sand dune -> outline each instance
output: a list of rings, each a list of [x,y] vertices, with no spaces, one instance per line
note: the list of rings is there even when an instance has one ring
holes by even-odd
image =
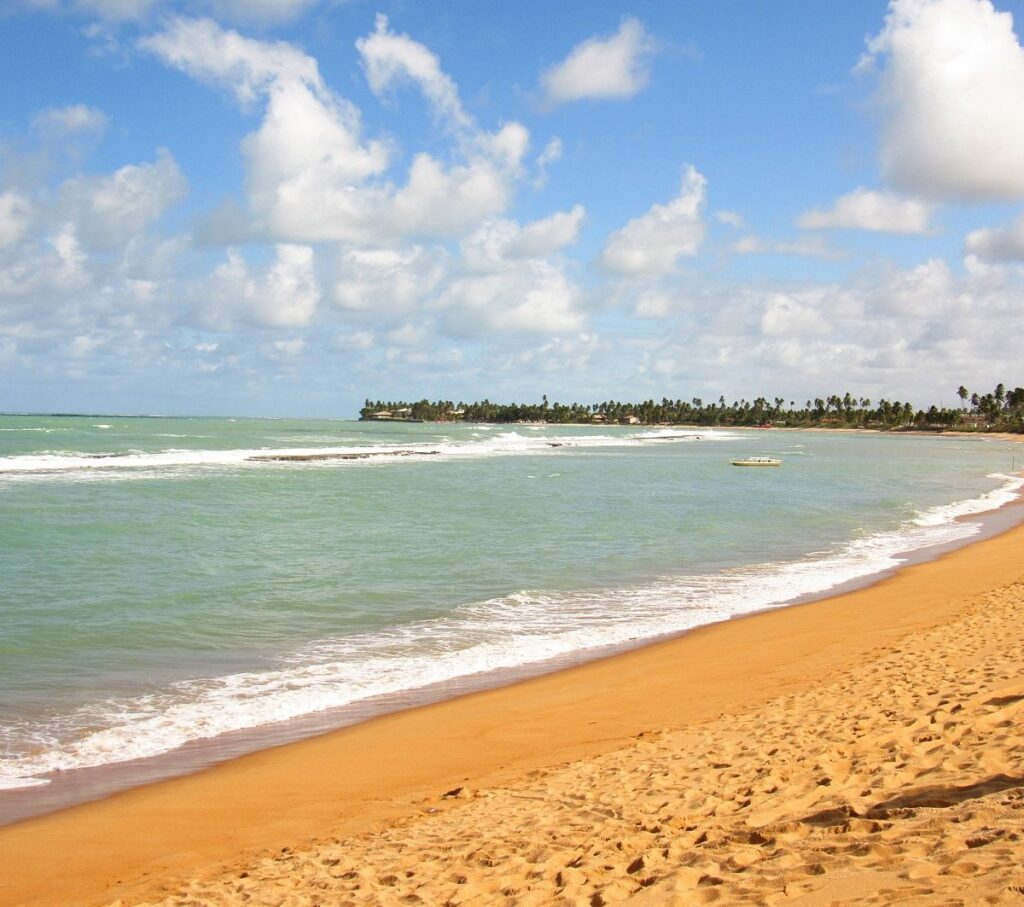
[[[598,756],[539,771],[500,787],[457,789],[419,803],[419,811],[380,832],[269,852],[214,877],[192,880],[153,904],[459,904],[610,904],[630,899],[638,905],[718,903],[793,904],[955,904],[1024,903],[1024,582],[1016,582],[975,598],[953,621],[876,648],[862,663],[817,685],[695,726],[646,732],[628,744]]]

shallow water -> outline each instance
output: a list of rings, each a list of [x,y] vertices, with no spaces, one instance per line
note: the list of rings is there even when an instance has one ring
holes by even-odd
[[[978,529],[953,517],[995,506],[1012,497],[1011,444],[970,439],[775,431],[650,430],[621,427],[475,426],[319,421],[0,416],[0,788],[45,784],[52,772],[158,755],[195,741],[480,674],[669,633],[782,603],[894,567],[908,550],[962,539]],[[778,455],[780,469],[735,469],[731,457]]]

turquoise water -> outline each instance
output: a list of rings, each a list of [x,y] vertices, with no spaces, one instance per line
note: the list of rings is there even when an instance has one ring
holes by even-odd
[[[1010,497],[1011,445],[970,439],[771,431],[650,430],[622,427],[477,426],[320,421],[0,416],[0,789],[45,784],[52,772],[158,755],[199,739],[296,718],[373,697],[676,631],[790,600],[898,565],[901,552],[963,538],[977,528],[952,517],[994,506]],[[780,469],[736,469],[729,459],[770,454],[785,460]]]

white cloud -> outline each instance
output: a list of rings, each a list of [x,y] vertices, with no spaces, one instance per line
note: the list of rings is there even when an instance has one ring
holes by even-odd
[[[86,272],[87,255],[81,248],[74,224],[66,223],[49,239],[49,243],[56,253],[59,265],[55,272],[47,275],[51,283],[65,290],[73,290],[85,285],[88,279]]]
[[[356,43],[368,82],[373,92],[379,96],[385,95],[404,78],[412,81],[418,85],[438,116],[456,130],[472,130],[473,122],[463,109],[455,83],[442,71],[438,57],[422,44],[403,34],[396,34],[389,29],[387,16],[377,14],[375,30],[370,36],[359,39]]]
[[[1011,13],[997,12],[989,0],[892,0],[883,30],[871,40],[865,62],[882,64],[881,99],[885,118],[880,157],[884,175],[897,188],[920,196],[972,200],[1024,198],[1024,53],[1014,32]]]
[[[210,12],[219,19],[252,24],[267,25],[286,22],[296,18],[320,2],[320,0],[7,0],[8,5],[20,6],[31,11],[40,11],[93,18],[112,24],[131,22],[141,22],[178,7]]]
[[[70,357],[75,358],[82,358],[90,354],[105,343],[105,339],[97,336],[83,335],[78,335],[73,338],[68,345],[67,352]]]
[[[479,159],[464,165],[458,165],[446,170],[440,162],[429,154],[421,153],[416,156],[410,169],[407,184],[393,194],[389,205],[383,200],[382,218],[385,235],[417,235],[444,238],[457,237],[483,220],[506,209],[512,200],[512,187],[507,170],[486,159]]]
[[[925,318],[941,314],[944,306],[951,306],[958,300],[955,292],[956,280],[948,265],[942,259],[934,258],[913,268],[892,274],[874,294],[875,304],[882,311],[889,315]]]
[[[215,270],[203,292],[201,317],[214,327],[223,328],[230,327],[236,314],[262,325],[282,327],[302,327],[312,322],[321,296],[320,286],[315,273],[313,250],[306,246],[281,244],[275,247],[275,259],[262,274],[253,274],[245,261],[237,251],[229,250],[227,261]]]
[[[162,149],[153,163],[124,166],[107,177],[73,179],[62,185],[60,192],[60,208],[69,219],[75,222],[82,241],[90,248],[109,249],[121,246],[142,233],[174,203],[183,196],[186,186],[185,179],[170,153]]]
[[[274,237],[314,242],[335,239],[357,241],[371,232],[374,212],[387,203],[386,194],[362,189],[365,178],[383,172],[388,162],[383,146],[375,141],[365,145],[359,141],[358,113],[349,105],[317,92],[301,81],[285,79],[274,84],[261,128],[244,139],[243,150],[248,163],[246,183],[249,205],[264,230]]]
[[[965,245],[967,252],[983,260],[999,262],[1012,261],[1024,261],[1024,214],[1004,228],[986,228],[973,231],[967,235]]]
[[[771,253],[816,258],[831,261],[839,260],[847,256],[843,250],[832,247],[819,235],[805,235],[792,240],[768,241],[754,234],[746,234],[734,242],[730,247],[732,252],[738,255],[767,254]]]
[[[522,226],[511,220],[500,220],[486,223],[462,242],[462,273],[449,279],[438,297],[437,307],[445,313],[445,324],[452,333],[459,335],[493,332],[560,333],[580,330],[585,320],[579,308],[583,295],[565,273],[565,264],[557,258],[550,260],[564,246],[574,241],[584,212],[581,205],[568,212],[559,212],[547,218]]]
[[[446,273],[449,256],[442,250],[413,246],[405,249],[349,248],[340,252],[331,293],[333,301],[343,309],[377,319],[385,319],[410,313],[436,290]]]
[[[424,324],[406,323],[386,333],[386,342],[392,345],[406,347],[414,347],[424,345],[431,336],[431,332],[428,326]]]
[[[744,226],[744,218],[738,213],[726,210],[715,211],[715,216],[718,221],[729,226],[740,228]]]
[[[576,242],[585,211],[582,205],[576,205],[569,211],[556,213],[547,217],[524,225],[519,234],[509,247],[509,254],[515,257],[544,257],[562,249]]]
[[[703,283],[692,279],[678,283],[671,295],[666,286],[658,314],[667,318],[657,336],[645,339],[636,374],[649,370],[651,393],[663,393],[664,379],[658,373],[685,376],[692,392],[704,397],[724,393],[731,399],[746,392],[791,395],[802,404],[804,393],[822,394],[847,390],[876,399],[881,395],[927,403],[953,402],[956,385],[962,382],[973,388],[989,388],[1019,370],[1019,337],[1024,328],[1024,310],[1019,304],[1024,287],[1024,270],[1014,266],[991,265],[959,276],[937,258],[911,268],[871,267],[837,283],[761,281]]]
[[[513,376],[515,389],[522,389],[522,375],[555,375],[561,383],[569,376],[589,374],[595,355],[599,357],[602,370],[606,368],[608,360],[609,343],[601,338],[598,334],[582,332],[548,338],[541,343],[532,343],[525,348],[501,353],[494,360],[495,369]]]
[[[704,225],[701,214],[705,198],[706,180],[694,167],[688,166],[684,170],[679,196],[665,205],[656,204],[644,215],[629,221],[625,226],[611,235],[601,255],[600,261],[603,268],[614,273],[633,276],[658,276],[672,271],[679,257],[696,255],[704,238]]]
[[[268,345],[268,349],[271,354],[285,358],[295,358],[301,355],[305,349],[306,345],[305,340],[298,338],[292,338],[288,339],[273,341]]]
[[[830,209],[825,210],[817,209],[806,212],[798,217],[798,225],[803,229],[849,229],[906,234],[924,234],[930,230],[929,220],[934,207],[926,202],[889,193],[859,188],[836,200]]]
[[[458,335],[498,332],[557,333],[576,331],[584,326],[584,318],[577,308],[580,298],[579,290],[571,283],[561,269],[545,261],[529,260],[503,270],[484,274],[471,274],[451,280],[440,295],[439,308],[446,313],[446,323],[450,331]]]
[[[617,34],[605,39],[593,37],[574,47],[565,60],[543,72],[540,81],[548,101],[557,104],[583,99],[617,99],[632,97],[647,84],[651,59],[655,51],[655,43],[640,21],[634,18],[623,19]]]
[[[755,234],[746,234],[738,239],[732,244],[731,249],[735,254],[743,255],[763,253],[771,250],[771,245]]]
[[[585,210],[580,204],[569,211],[556,213],[547,217],[521,226],[514,221],[505,219],[487,222],[462,242],[463,265],[470,270],[482,272],[506,269],[517,261],[525,259],[546,259],[576,241]]]
[[[6,254],[0,259],[0,299],[46,300],[48,307],[40,309],[40,321],[55,305],[57,297],[81,290],[89,284],[91,276],[88,270],[88,257],[79,244],[74,224],[65,222],[52,233],[41,238],[36,242],[16,243],[4,250]]]
[[[209,353],[216,352],[219,348],[219,344],[215,342],[203,342],[195,345],[194,347],[195,351],[203,353]]]
[[[338,335],[334,341],[335,347],[342,350],[359,351],[370,349],[375,345],[376,339],[375,333],[371,331],[354,331],[347,333]]]
[[[325,86],[315,60],[289,44],[249,40],[208,20],[175,19],[161,32],[142,40],[139,45],[198,79],[228,86],[243,104],[267,100],[261,127],[243,140],[248,208],[244,230],[235,224],[235,233],[289,242],[345,241],[356,245],[391,245],[413,236],[447,238],[458,236],[508,207],[530,135],[519,123],[508,123],[494,134],[478,131],[462,109],[454,84],[428,49],[404,35],[393,35],[381,19],[374,34],[358,43],[374,86],[382,91],[400,76],[411,78],[448,123],[454,124],[463,161],[447,166],[428,153],[415,154],[405,184],[397,187],[383,178],[390,164],[384,142],[362,140],[359,110]]]
[[[76,104],[63,107],[49,108],[39,112],[32,118],[32,127],[45,135],[58,137],[84,133],[102,133],[107,127],[109,121],[107,115],[98,109],[84,104]]]
[[[0,193],[0,249],[13,244],[22,238],[28,227],[32,217],[33,210],[29,199],[24,195],[13,190]]]
[[[563,150],[563,144],[560,138],[554,137],[546,145],[536,160],[537,175],[534,181],[534,186],[539,189],[546,184],[548,177],[548,167],[562,158]]]
[[[74,10],[112,21],[138,21],[144,18],[160,4],[161,0],[73,0],[71,5]]]
[[[761,318],[761,330],[766,336],[787,337],[811,335],[821,335],[827,333],[828,326],[819,309],[822,300],[820,292],[805,292],[801,294],[792,294],[776,293],[769,295],[765,302],[765,308]]]
[[[803,257],[819,258],[828,261],[837,261],[847,257],[847,253],[828,244],[823,237],[816,235],[801,236],[794,240],[776,242],[773,247],[774,251],[785,254]]]
[[[303,83],[320,92],[325,91],[317,63],[313,58],[284,42],[265,42],[246,38],[234,31],[223,29],[212,20],[177,17],[169,21],[163,31],[141,38],[138,43],[140,48],[149,51],[198,80],[218,84],[233,91],[242,103],[251,103],[281,81]]]
[[[250,22],[260,24],[270,24],[286,22],[295,19],[317,4],[320,0],[204,0],[203,5],[208,6],[218,18],[239,22]]]

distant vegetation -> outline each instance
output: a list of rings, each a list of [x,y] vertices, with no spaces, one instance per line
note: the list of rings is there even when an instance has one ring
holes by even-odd
[[[486,400],[472,403],[424,399],[416,402],[367,400],[359,413],[362,419],[484,422],[495,423],[540,422],[559,424],[684,424],[706,426],[759,426],[869,428],[888,430],[989,430],[1024,432],[1024,387],[1009,391],[1000,383],[992,392],[981,395],[961,386],[956,390],[961,406],[952,409],[933,406],[916,410],[910,403],[883,399],[876,402],[847,393],[799,403],[779,397],[727,402],[724,397],[711,402],[665,398],[634,403],[607,401],[590,404],[549,402],[545,395],[540,403],[496,403]]]

